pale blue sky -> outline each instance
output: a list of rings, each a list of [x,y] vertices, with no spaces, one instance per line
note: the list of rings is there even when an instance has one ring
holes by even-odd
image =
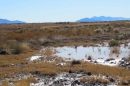
[[[98,16],[105,16],[122,17],[126,17],[130,18],[130,0],[0,0],[0,18],[8,19],[13,20],[20,20],[28,22],[54,22],[69,21],[73,21],[77,20],[81,18],[87,17]]]

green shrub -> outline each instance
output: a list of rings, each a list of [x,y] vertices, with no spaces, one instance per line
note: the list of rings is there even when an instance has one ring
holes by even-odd
[[[119,44],[119,41],[117,40],[112,39],[109,43],[110,48],[111,47],[120,45]]]

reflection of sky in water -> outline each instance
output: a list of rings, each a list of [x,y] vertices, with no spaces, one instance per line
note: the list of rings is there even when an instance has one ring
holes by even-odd
[[[106,59],[109,58],[119,58],[128,57],[130,55],[130,51],[129,46],[125,47],[124,46],[118,47],[106,47],[108,46],[96,47],[91,46],[87,47],[80,46],[76,48],[74,47],[59,47],[55,48],[57,52],[57,55],[61,57],[72,58],[77,59],[81,59],[88,58],[88,56],[90,56],[95,59],[102,58]]]

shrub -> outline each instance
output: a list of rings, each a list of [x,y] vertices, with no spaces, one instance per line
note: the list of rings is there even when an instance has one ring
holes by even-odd
[[[4,48],[8,50],[6,51],[11,54],[19,54],[23,51],[23,47],[22,49],[21,43],[20,43],[15,40],[10,40],[12,41],[8,41],[5,46]]]
[[[115,33],[119,33],[119,30],[115,29],[114,32]]]
[[[95,32],[98,33],[102,33],[103,32],[102,29],[96,29]]]
[[[9,85],[8,81],[3,81],[1,86],[9,86]]]
[[[72,65],[80,64],[82,63],[78,60],[73,60],[71,64]]]
[[[92,57],[90,56],[89,55],[88,60],[92,60]]]
[[[110,48],[111,47],[120,45],[119,44],[119,41],[112,39],[109,43]]]
[[[0,55],[5,55],[9,53],[5,52],[7,51],[1,48],[0,49]]]
[[[19,43],[15,43],[11,46],[10,50],[12,55],[13,54],[20,54],[22,52],[21,47]]]
[[[110,27],[108,27],[103,31],[108,32],[112,32],[113,31],[112,27],[108,26]]]

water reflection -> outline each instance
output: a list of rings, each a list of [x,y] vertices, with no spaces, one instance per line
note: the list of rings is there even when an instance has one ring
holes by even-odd
[[[130,50],[129,46],[125,46],[121,45],[122,46],[116,47],[100,46],[89,46],[85,47],[81,46],[71,47],[66,46],[64,47],[58,47],[54,49],[57,51],[56,55],[62,57],[67,58],[71,58],[79,60],[84,59],[90,57],[94,58],[92,59],[96,59],[103,58],[101,59],[115,58],[115,59],[118,58],[118,59],[121,58],[126,57],[126,58],[130,56]]]

